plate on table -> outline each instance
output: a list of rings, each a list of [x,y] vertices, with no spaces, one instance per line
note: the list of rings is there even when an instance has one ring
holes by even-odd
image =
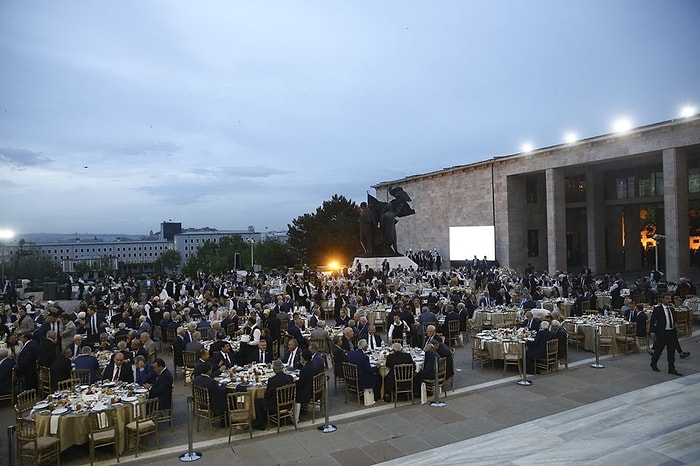
[[[102,387],[108,388],[115,387],[117,383],[113,382],[102,383]]]
[[[48,402],[41,402],[34,405],[34,409],[37,410],[42,410],[48,408],[49,404]]]
[[[51,414],[54,415],[58,415],[63,414],[68,412],[68,408],[64,407],[59,407],[61,408],[55,408],[57,409],[53,410]]]
[[[138,400],[139,399],[135,396],[129,396],[125,397],[122,397],[121,400],[125,402],[134,402]]]
[[[134,389],[134,392],[140,394],[144,394],[149,392],[148,389],[144,388],[138,388]]]

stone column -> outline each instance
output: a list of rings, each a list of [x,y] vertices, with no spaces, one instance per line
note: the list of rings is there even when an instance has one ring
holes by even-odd
[[[689,238],[688,199],[688,177],[686,157],[676,148],[671,148],[663,151],[664,215],[665,220],[664,229],[665,240],[659,241],[658,247],[665,248],[666,253],[665,270],[661,267],[666,276],[666,280],[677,282],[681,276],[689,274]]]
[[[562,271],[566,270],[567,265],[566,256],[566,211],[565,188],[565,179],[563,169],[548,169],[545,171],[546,187],[547,231],[547,249],[548,269],[550,276],[558,270]]]
[[[641,261],[641,257],[642,249],[640,236],[641,228],[641,224],[639,216],[640,206],[636,204],[624,207],[625,223],[625,270],[640,270],[642,266]]]
[[[592,167],[586,168],[586,204],[588,260],[588,267],[595,273],[603,273],[605,270],[605,218],[604,189],[601,175]]]

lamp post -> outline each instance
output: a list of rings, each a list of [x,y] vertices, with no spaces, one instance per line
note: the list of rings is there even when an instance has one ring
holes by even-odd
[[[250,238],[249,240],[251,247],[251,270],[255,269],[254,268],[254,250],[255,240],[254,238]]]
[[[665,239],[664,235],[655,234],[652,238],[655,240],[655,271],[659,272],[658,255],[658,241],[661,240]]]
[[[14,232],[10,230],[0,230],[0,246],[1,250],[0,251],[2,255],[0,262],[1,266],[2,286],[0,289],[4,289],[5,285],[5,275],[4,271],[5,255],[5,240],[8,240],[14,237]]]

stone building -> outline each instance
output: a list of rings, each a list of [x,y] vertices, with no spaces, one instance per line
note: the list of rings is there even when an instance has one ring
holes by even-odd
[[[388,189],[400,185],[411,197],[416,214],[401,219],[397,225],[399,250],[437,249],[443,257],[458,265],[471,257],[454,257],[451,233],[457,227],[492,226],[495,258],[500,264],[522,270],[529,262],[539,270],[556,271],[577,271],[585,265],[595,273],[651,271],[658,260],[659,267],[671,282],[688,273],[692,265],[700,265],[700,203],[700,114],[691,117],[644,126],[623,133],[609,134],[523,153],[506,156],[381,183],[374,186],[378,199],[389,201]]]

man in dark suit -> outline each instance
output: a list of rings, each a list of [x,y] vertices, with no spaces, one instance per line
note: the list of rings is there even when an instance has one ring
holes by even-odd
[[[368,344],[368,349],[373,350],[381,348],[382,340],[380,335],[376,333],[376,327],[373,325],[369,325],[367,338]]]
[[[55,360],[58,353],[57,350],[57,334],[53,330],[49,330],[46,335],[46,338],[42,339],[40,343],[39,352],[39,366],[50,367],[53,361]]]
[[[258,345],[258,350],[250,352],[251,357],[247,363],[272,363],[272,356],[271,352],[267,349],[267,342],[265,339],[261,339]]]
[[[546,347],[548,341],[557,337],[549,330],[549,322],[545,321],[539,324],[539,329],[533,341],[527,342],[526,361],[526,368],[528,373],[534,373],[535,367],[535,361],[545,359],[547,350]]]
[[[8,357],[9,351],[5,348],[0,348],[0,395],[6,395],[11,393],[12,374],[12,370],[15,366],[15,360]]]
[[[155,380],[157,375],[154,368],[144,357],[140,355],[135,357],[134,363],[136,371],[135,378],[135,382],[140,385],[152,384]]]
[[[301,360],[301,350],[297,346],[297,341],[291,338],[288,342],[288,348],[282,360],[286,366],[295,369],[300,369],[301,367],[300,358]]]
[[[118,381],[130,383],[134,383],[134,378],[132,368],[124,362],[125,358],[121,351],[114,354],[112,362],[109,363],[105,369],[103,375],[103,379],[106,381],[111,381],[116,382]]]
[[[38,378],[37,363],[39,356],[39,344],[38,340],[34,339],[31,334],[24,333],[22,337],[24,345],[17,358],[17,367],[16,371],[18,375],[24,377],[25,381],[26,389],[38,389]]]
[[[51,386],[52,390],[57,390],[58,382],[64,380],[71,378],[72,370],[72,364],[71,359],[72,353],[67,348],[63,353],[56,357],[52,362],[50,366]]]
[[[427,379],[434,380],[435,378],[436,361],[438,361],[440,356],[437,352],[437,344],[430,343],[425,346],[425,352],[423,368],[416,373],[414,380],[414,394],[420,395],[420,388],[423,381]]]
[[[299,325],[301,321],[300,317],[296,316],[295,319],[290,320],[288,329],[287,333],[296,340],[298,348],[305,349],[307,344],[301,332],[301,329]]]
[[[539,331],[540,327],[542,321],[533,315],[532,311],[528,310],[525,314],[526,318],[523,322],[522,326],[530,330],[535,331]]]
[[[96,357],[92,353],[91,347],[86,346],[82,348],[81,352],[74,360],[75,369],[90,369],[90,383],[96,383],[100,378],[100,374],[99,363]]]
[[[653,308],[650,323],[650,333],[656,334],[656,340],[654,344],[654,350],[651,361],[651,367],[654,372],[660,372],[657,364],[662,352],[666,347],[669,374],[681,376],[682,374],[677,371],[675,367],[675,352],[678,342],[676,326],[677,319],[675,311],[672,307],[672,297],[670,293],[664,293],[662,296],[662,302]]]
[[[103,316],[98,314],[93,306],[88,306],[87,311],[87,315],[85,321],[85,327],[87,335],[85,342],[91,346],[99,341],[99,335],[103,332],[107,325]]]
[[[385,392],[384,401],[391,402],[391,393],[393,393],[395,384],[394,366],[401,364],[414,364],[410,354],[403,352],[403,348],[401,344],[395,342],[392,347],[393,352],[386,357],[386,367],[390,369],[385,378]]]
[[[212,360],[212,366],[221,370],[230,369],[234,364],[234,355],[231,351],[231,347],[229,342],[225,341],[221,347],[220,351],[213,355]]]
[[[358,384],[360,390],[371,388],[377,396],[379,395],[381,386],[381,376],[379,375],[377,367],[371,367],[368,355],[364,352],[367,348],[367,341],[363,339],[358,341],[357,349],[349,352],[347,358],[347,362],[357,366],[358,374]]]
[[[159,402],[158,404],[160,410],[169,409],[171,406],[171,396],[173,388],[173,377],[171,373],[167,368],[163,359],[161,358],[157,358],[154,364],[155,370],[157,375],[152,385],[148,384],[144,385],[149,391],[149,398],[158,398]]]
[[[292,376],[284,373],[284,365],[282,361],[278,359],[272,362],[272,367],[275,374],[268,381],[263,399],[255,399],[255,409],[256,417],[254,425],[257,429],[264,430],[266,424],[267,412],[276,412],[276,392],[277,388],[294,383]]]
[[[226,395],[226,390],[225,386],[221,386],[217,381],[212,378],[212,366],[208,362],[203,365],[202,373],[194,378],[194,385],[208,389],[210,405],[212,410],[215,415],[220,415],[226,412],[227,408]]]
[[[299,378],[296,383],[297,387],[296,402],[301,405],[305,405],[311,402],[313,390],[313,377],[323,371],[323,368],[312,362],[312,353],[308,350],[303,350],[301,356],[301,362],[302,366],[300,370]]]
[[[182,352],[183,353],[185,346],[183,335],[185,332],[184,328],[181,327],[177,329],[177,333],[172,343],[173,349],[174,367],[181,367],[184,365]]]

